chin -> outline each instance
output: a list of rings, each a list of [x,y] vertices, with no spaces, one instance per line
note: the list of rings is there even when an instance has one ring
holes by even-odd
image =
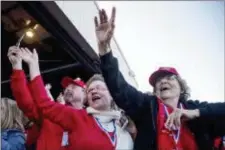
[[[171,97],[171,95],[169,94],[162,94],[160,97],[163,99],[167,99]]]
[[[95,104],[91,106],[93,108],[97,110],[101,110],[102,106],[103,105]]]

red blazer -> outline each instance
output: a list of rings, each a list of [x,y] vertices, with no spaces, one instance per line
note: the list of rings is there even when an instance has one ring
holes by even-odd
[[[33,132],[28,133],[27,145],[33,144],[31,141],[35,142],[37,139],[37,150],[60,150],[61,148],[61,144],[63,132],[63,130],[59,125],[55,124],[48,120],[43,118],[40,113],[40,112],[37,108],[32,96],[35,94],[30,91],[30,90],[28,86],[24,71],[20,70],[13,70],[13,72],[11,78],[11,87],[13,95],[17,102],[18,106],[24,113],[28,118],[36,123],[36,125],[40,126],[40,132]]]
[[[30,82],[30,87],[34,94],[34,98],[39,109],[44,117],[61,126],[66,130],[70,132],[75,133],[74,135],[72,134],[69,139],[69,143],[73,143],[73,145],[70,145],[68,149],[71,150],[114,150],[115,146],[111,143],[110,139],[107,135],[98,125],[92,115],[88,115],[85,109],[79,110],[73,109],[72,107],[66,106],[50,101],[47,95],[42,78],[40,77],[42,76],[38,76]]]

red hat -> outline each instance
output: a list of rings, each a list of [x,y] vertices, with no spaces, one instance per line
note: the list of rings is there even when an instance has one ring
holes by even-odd
[[[77,78],[73,80],[72,78],[68,77],[64,77],[61,82],[61,86],[62,84],[63,88],[66,88],[69,84],[73,84],[81,87],[84,88],[86,87],[85,83],[79,78]]]
[[[175,68],[171,67],[160,67],[158,70],[151,74],[151,76],[149,78],[149,82],[153,87],[155,83],[155,81],[156,81],[159,76],[160,78],[160,75],[165,74],[170,74],[179,75],[179,74]]]

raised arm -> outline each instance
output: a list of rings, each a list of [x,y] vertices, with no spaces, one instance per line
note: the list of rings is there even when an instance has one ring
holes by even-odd
[[[12,65],[13,71],[12,70],[11,81],[11,88],[13,95],[17,102],[17,104],[18,106],[29,119],[39,123],[41,122],[41,119],[38,111],[35,105],[29,89],[24,72],[22,69],[22,60],[17,54],[19,50],[17,47],[13,46],[9,48],[8,57]]]
[[[62,105],[54,102],[50,99],[47,93],[42,79],[40,75],[40,71],[38,61],[38,56],[35,49],[32,54],[28,49],[21,49],[21,53],[20,53],[24,61],[28,64],[30,72],[31,83],[30,84],[32,94],[33,92],[33,97],[37,106],[44,118],[46,118],[57,124],[61,126],[65,129],[71,131],[71,130],[75,130],[77,125],[81,121],[83,121],[83,119],[86,114],[85,110],[76,110],[71,107]]]
[[[105,81],[110,91],[110,92],[118,106],[125,110],[126,113],[134,120],[136,115],[137,117],[141,112],[145,106],[149,106],[148,104],[150,99],[154,97],[149,96],[146,94],[144,94],[133,87],[126,82],[123,77],[119,70],[118,66],[118,62],[116,58],[112,55],[111,49],[109,47],[111,38],[112,38],[114,30],[115,24],[114,26],[115,16],[115,8],[113,8],[112,13],[112,15],[109,21],[108,21],[106,13],[104,9],[103,10],[99,12],[100,16],[100,21],[99,23],[97,17],[95,17],[96,36],[97,36],[100,57],[101,59],[101,67],[103,75],[105,79]]]
[[[34,102],[29,89],[28,86],[25,75],[23,71],[24,70],[13,70],[13,72],[11,78],[11,88],[13,95],[15,98],[17,102],[18,106],[29,119],[34,121],[38,123],[41,123],[42,120],[39,113],[37,108]]]

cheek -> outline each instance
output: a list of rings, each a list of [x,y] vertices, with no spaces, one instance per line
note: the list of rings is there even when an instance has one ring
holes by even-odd
[[[92,103],[92,99],[91,94],[87,94],[87,101],[89,105]]]
[[[159,92],[160,90],[159,91],[160,87],[158,82],[158,85],[156,82],[155,89],[154,87],[155,92]]]
[[[174,82],[176,83],[171,84],[173,88],[173,91],[179,93],[181,92],[181,89],[179,83]]]

